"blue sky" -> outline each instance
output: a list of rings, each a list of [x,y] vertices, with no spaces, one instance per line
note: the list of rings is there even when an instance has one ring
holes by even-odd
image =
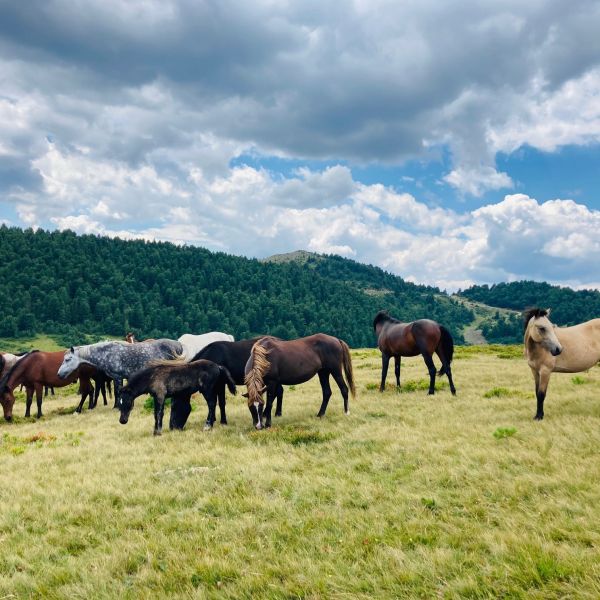
[[[0,3],[0,220],[13,225],[64,229],[129,238],[161,239],[256,257],[299,249],[338,254],[380,266],[408,279],[452,290],[474,284],[537,278],[572,287],[600,287],[600,35],[600,5],[595,1],[553,2],[459,2],[360,0],[345,3],[323,0],[318,2],[150,0],[31,0],[25,3]]]

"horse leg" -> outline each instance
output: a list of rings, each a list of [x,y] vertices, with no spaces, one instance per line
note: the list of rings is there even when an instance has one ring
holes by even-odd
[[[550,377],[552,371],[546,368],[542,368],[537,374],[536,381],[536,393],[537,407],[536,414],[534,418],[536,420],[543,420],[544,416],[544,402],[546,395]]]
[[[109,397],[113,395],[111,381],[112,381],[109,377],[106,384],[107,385],[108,393]],[[104,404],[107,405],[106,396],[104,399]],[[115,391],[116,389],[116,383],[115,385]],[[116,390],[115,393],[116,395]]]
[[[430,377],[430,384],[428,394],[432,396],[435,392],[435,387],[436,369],[432,357],[431,353],[425,350],[426,351],[422,351],[422,355],[428,369]]]
[[[30,387],[26,387],[26,408],[25,417],[30,417],[30,411],[33,399],[34,388]]]
[[[217,396],[214,390],[210,390],[204,391],[202,393],[207,403],[208,409],[208,413],[204,428],[205,431],[212,429],[213,425],[216,420],[216,414]]]
[[[217,392],[217,396],[220,413],[220,422],[223,426],[227,424],[226,411],[226,399],[225,382],[222,382],[219,386]]]
[[[122,385],[122,379],[115,379],[114,382],[114,404],[113,408],[117,409],[119,408],[120,392]]]
[[[275,383],[268,385],[266,392],[267,398],[266,407],[264,411],[265,421],[264,428],[271,428],[271,420],[272,406],[275,398],[277,394],[277,390],[279,385],[280,384]]]
[[[382,352],[382,369],[380,389],[379,391],[382,392],[385,390],[385,382],[387,375],[388,368],[390,359],[390,356]]]
[[[350,412],[349,410],[348,399],[348,394],[349,390],[343,377],[341,371],[337,372],[332,372],[332,375],[339,388],[343,398],[344,411],[347,416]]]
[[[36,397],[37,411],[37,417],[38,419],[42,417],[43,416],[42,411],[43,389],[41,384],[39,384],[35,386]]]
[[[80,401],[79,403],[75,410],[76,413],[81,413],[86,397],[87,394],[83,393],[82,392]]]
[[[396,384],[399,389],[401,387],[400,380],[401,359],[401,355],[397,355],[394,357],[395,361],[395,368]]]
[[[275,416],[278,417],[282,416],[282,405],[284,389],[282,385],[278,383],[276,394],[277,403],[276,404]]]
[[[332,393],[329,381],[329,377],[330,373],[328,370],[322,370],[318,372],[318,373],[323,395],[322,404],[316,417],[324,417],[328,403]]]
[[[153,395],[154,405],[154,410],[155,422],[154,435],[157,436],[162,434],[162,423],[164,411],[164,398],[159,399],[159,398]]]

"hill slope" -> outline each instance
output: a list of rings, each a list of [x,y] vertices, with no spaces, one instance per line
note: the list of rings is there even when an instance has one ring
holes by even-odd
[[[460,343],[462,327],[474,319],[471,311],[434,288],[414,285],[380,269],[335,256],[301,255],[303,261],[264,262],[213,252],[197,247],[180,247],[169,243],[122,240],[63,232],[32,231],[2,226],[0,230],[0,303],[4,310],[0,322],[0,337],[22,337],[41,332],[61,334],[66,344],[84,339],[84,332],[122,336],[126,330],[133,329],[139,337],[177,337],[183,333],[222,330],[230,332],[238,339],[266,333],[291,338],[321,331],[343,338],[353,347],[373,346],[374,340],[371,325],[374,314],[383,307],[404,321],[426,316],[444,323]]]

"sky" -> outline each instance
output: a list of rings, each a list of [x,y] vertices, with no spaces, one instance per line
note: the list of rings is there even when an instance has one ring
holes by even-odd
[[[169,241],[258,258],[299,249],[334,254],[379,266],[414,282],[430,284],[452,291],[475,284],[532,279],[580,288],[600,288],[600,7],[599,1],[403,1],[255,0],[248,2],[185,0],[0,0],[0,222],[10,225]]]

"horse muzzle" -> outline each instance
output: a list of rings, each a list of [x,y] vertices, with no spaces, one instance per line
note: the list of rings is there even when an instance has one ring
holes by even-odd
[[[557,356],[561,354],[562,352],[562,348],[560,347],[556,347],[552,349],[551,353],[553,356]]]
[[[124,425],[126,425],[128,422],[129,415],[128,415],[121,413],[119,420],[120,423]]]

